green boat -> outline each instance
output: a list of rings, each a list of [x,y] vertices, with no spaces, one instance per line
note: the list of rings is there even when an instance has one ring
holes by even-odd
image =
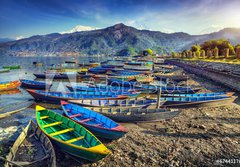
[[[97,161],[105,157],[111,153],[106,146],[101,143],[92,133],[79,124],[61,115],[50,110],[48,110],[42,107],[37,105],[36,108],[36,116],[37,122],[40,128],[51,140],[55,144],[62,150],[74,156],[92,161]],[[81,120],[86,122],[87,120]]]
[[[19,65],[14,65],[12,66],[3,66],[4,69],[8,69],[12,70],[17,69],[21,69],[21,66]]]
[[[4,68],[6,69],[0,69],[0,73],[10,72],[9,71],[11,70],[8,68]]]

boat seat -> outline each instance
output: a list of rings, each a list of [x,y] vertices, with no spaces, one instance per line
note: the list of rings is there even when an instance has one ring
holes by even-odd
[[[85,136],[82,136],[68,140],[64,141],[67,143],[71,143],[75,142],[79,140],[81,140],[85,138]]]
[[[74,128],[69,128],[67,129],[66,129],[56,132],[49,134],[51,136],[55,136],[60,135],[65,133],[70,132],[74,130]]]
[[[82,116],[82,114],[75,114],[68,117],[72,118],[77,117],[79,116]]]
[[[46,128],[58,125],[62,124],[61,120],[60,122],[56,122],[44,125],[43,128]]]
[[[40,118],[41,120],[49,118],[49,116],[41,116]]]
[[[69,112],[71,110],[69,109],[65,109],[66,112]]]
[[[87,122],[91,120],[93,120],[93,118],[86,118],[88,119],[81,120],[80,123],[84,123]]]

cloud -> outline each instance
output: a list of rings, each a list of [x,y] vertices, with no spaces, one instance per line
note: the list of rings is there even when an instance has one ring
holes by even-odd
[[[16,39],[17,40],[23,39],[25,37],[23,36],[17,36]]]
[[[76,26],[70,30],[64,31],[59,33],[62,33],[60,34],[71,33],[83,31],[89,31],[98,29],[93,27],[87,26],[78,25]]]

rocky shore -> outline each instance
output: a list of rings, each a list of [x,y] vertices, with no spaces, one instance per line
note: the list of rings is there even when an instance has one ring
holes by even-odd
[[[180,166],[240,166],[240,164],[232,163],[224,163],[223,160],[232,160],[240,158],[240,102],[238,101],[230,106],[210,108],[188,109],[183,110],[180,115],[172,120],[152,123],[123,124],[129,131],[126,136],[118,141],[110,142],[105,142],[108,147],[112,150],[112,154],[103,160],[96,163],[80,162],[73,161],[69,156],[63,155],[59,157],[64,156],[69,160],[67,164],[63,164],[62,159],[58,159],[59,166],[64,166],[68,165],[92,167],[99,166],[145,166],[173,166],[171,167]],[[204,87],[202,91],[231,91],[214,83],[198,77],[193,76],[191,83]]]

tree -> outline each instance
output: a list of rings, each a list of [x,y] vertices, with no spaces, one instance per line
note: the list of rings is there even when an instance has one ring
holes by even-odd
[[[143,55],[146,56],[154,54],[153,53],[153,52],[149,47],[148,49],[143,51]]]
[[[199,45],[193,45],[191,48],[192,53],[193,52],[196,52],[201,50],[201,46]]]

